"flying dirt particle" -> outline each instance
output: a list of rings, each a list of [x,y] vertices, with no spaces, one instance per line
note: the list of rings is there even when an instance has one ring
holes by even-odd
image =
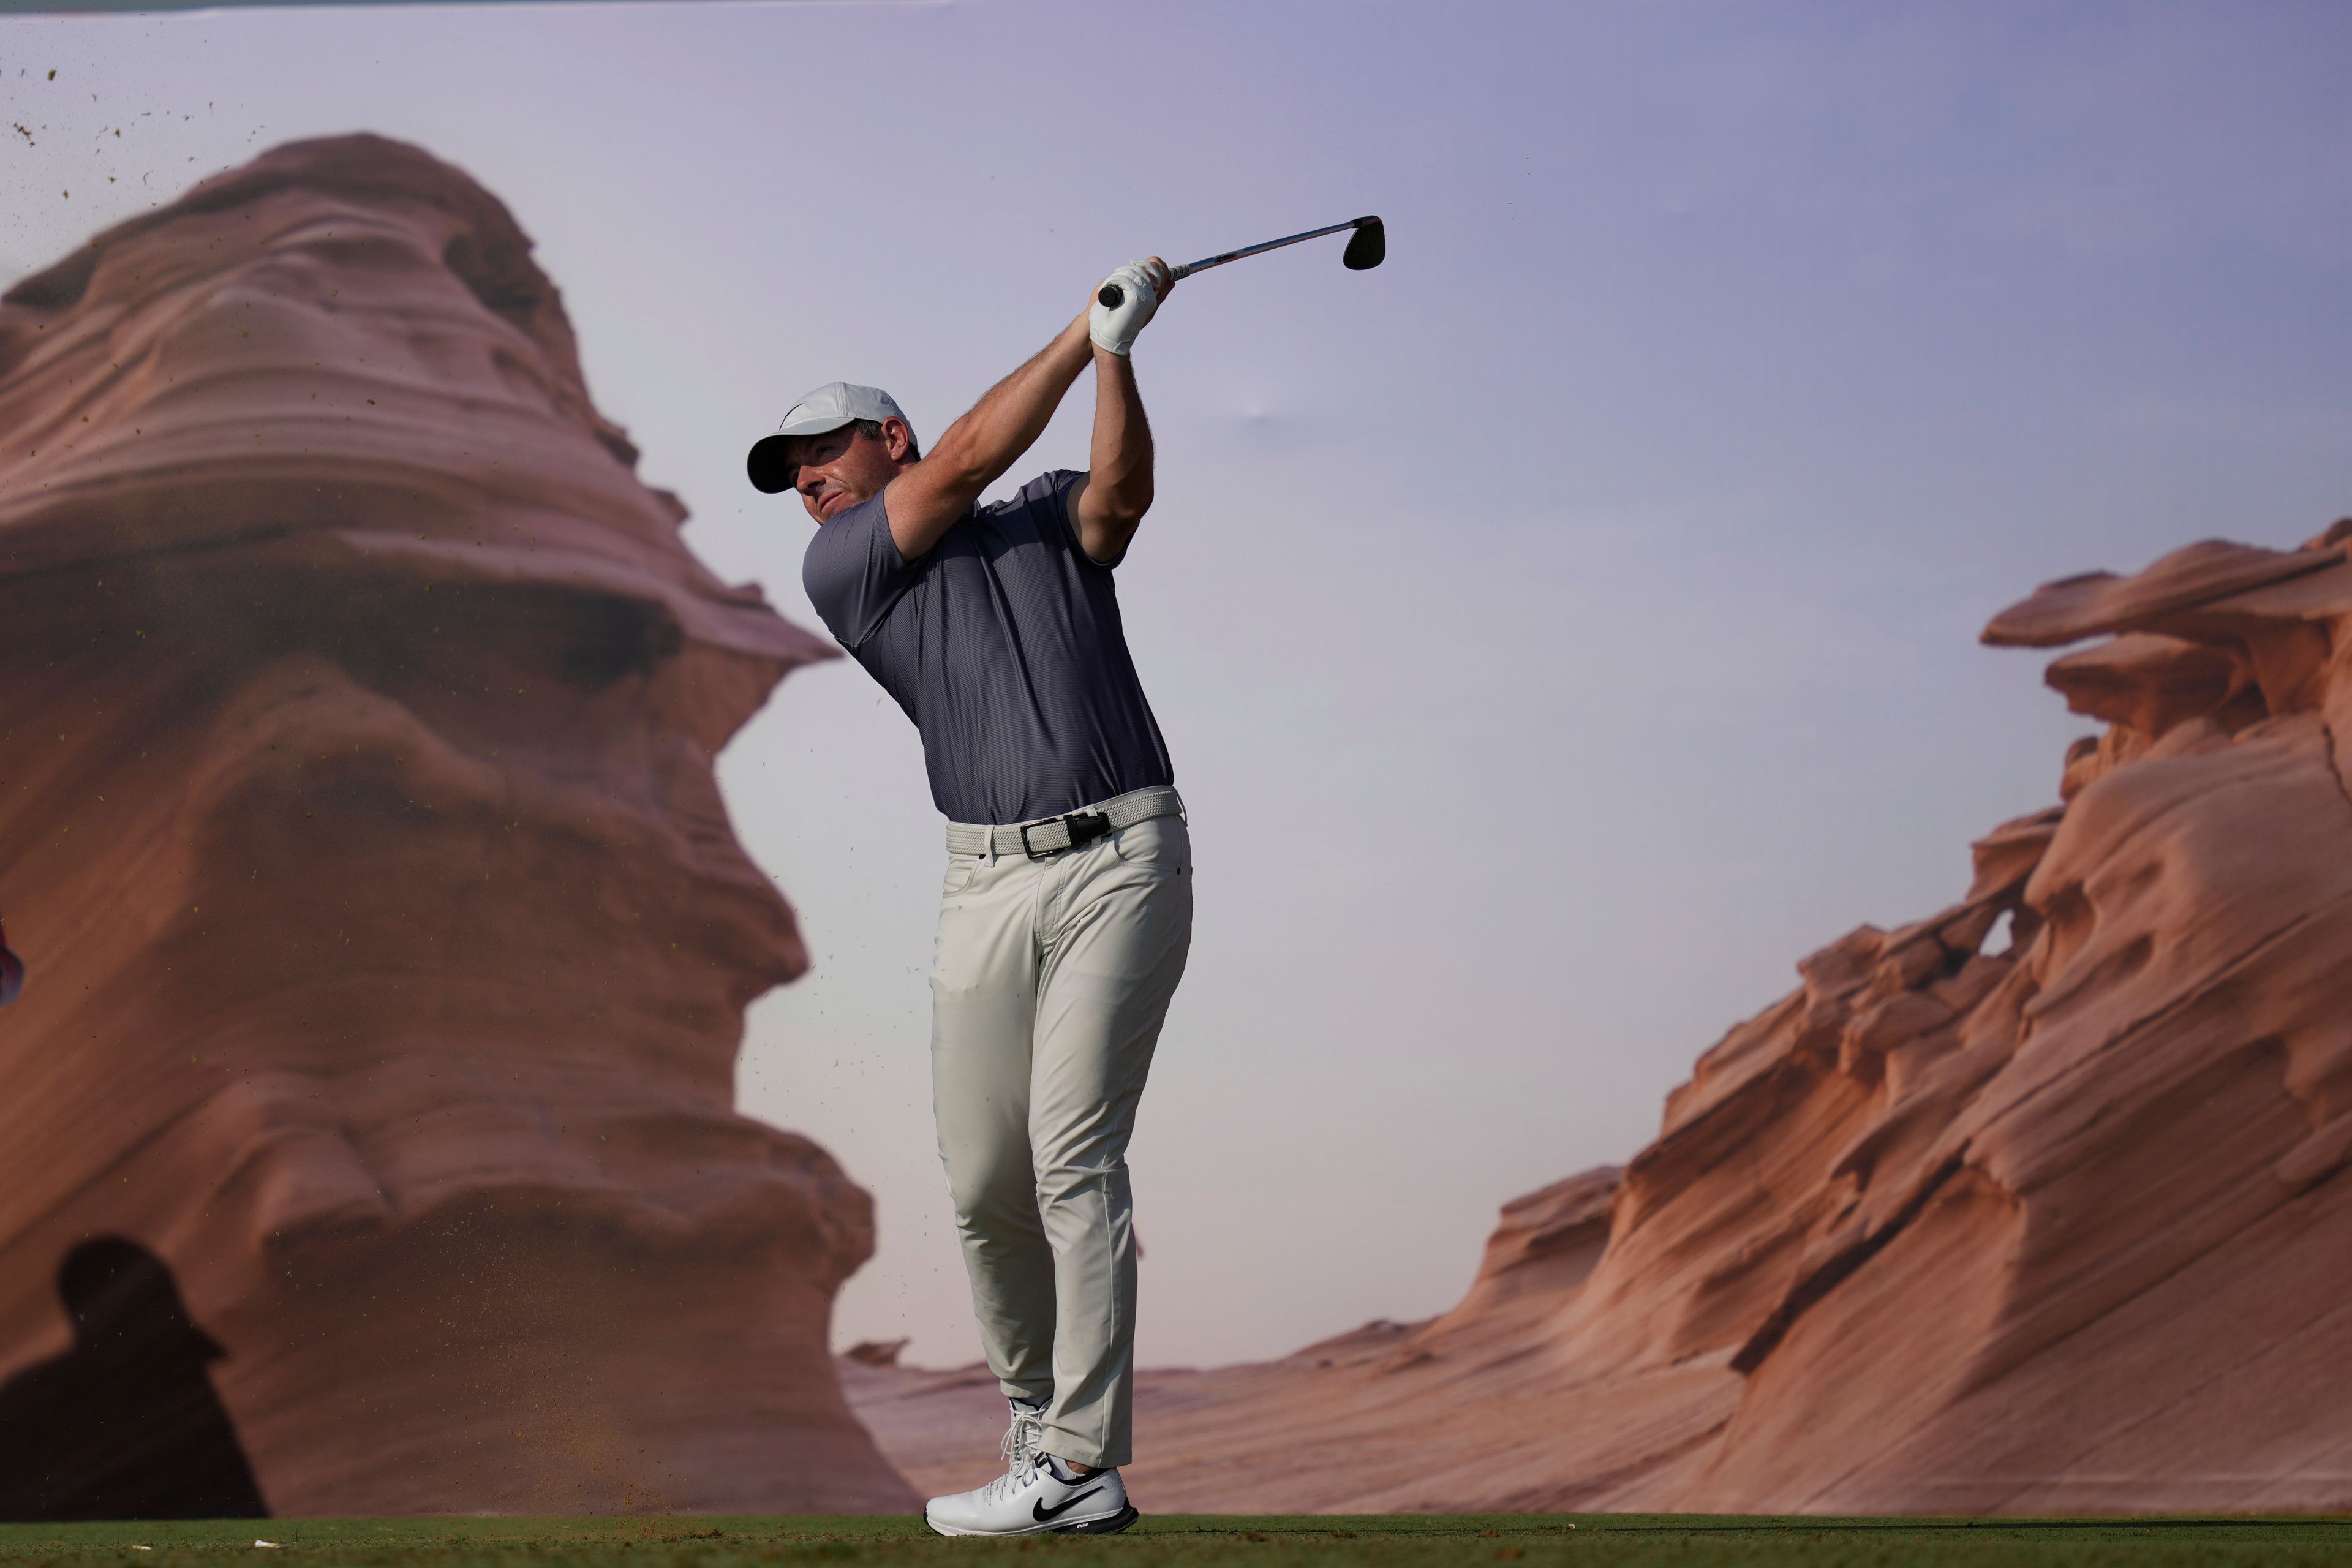
[[[47,79],[54,80],[57,73],[55,69],[52,68],[47,71]]]

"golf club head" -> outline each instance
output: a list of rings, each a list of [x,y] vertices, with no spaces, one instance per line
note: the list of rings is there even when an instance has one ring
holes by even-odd
[[[14,1001],[22,987],[25,973],[21,961],[5,945],[5,929],[0,929],[0,1005]]]
[[[1343,266],[1351,270],[1367,270],[1379,267],[1385,258],[1386,251],[1384,225],[1376,215],[1355,219],[1355,228],[1343,253]]]

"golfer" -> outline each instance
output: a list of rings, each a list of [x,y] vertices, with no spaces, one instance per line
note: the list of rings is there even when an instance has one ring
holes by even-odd
[[[749,457],[751,482],[764,492],[795,489],[818,526],[803,561],[806,594],[829,629],[918,725],[949,852],[932,974],[935,1120],[986,1356],[1011,1405],[1006,1473],[972,1491],[929,1500],[926,1520],[940,1534],[1110,1533],[1137,1519],[1117,1468],[1129,1461],[1137,1272],[1126,1150],[1162,1021],[1187,961],[1192,916],[1192,853],[1170,759],[1126,647],[1113,576],[1153,498],[1153,451],[1129,349],[1174,281],[1156,257],[1115,271],[1124,302],[1093,306],[945,430],[926,456],[898,405],[880,390],[835,382],[804,396]],[[1027,451],[1090,360],[1097,397],[1088,471],[1043,473],[1008,500],[980,507],[979,497]]]

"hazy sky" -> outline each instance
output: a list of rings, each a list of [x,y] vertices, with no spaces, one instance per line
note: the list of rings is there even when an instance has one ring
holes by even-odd
[[[1792,963],[1860,921],[1903,922],[1959,896],[1971,837],[2053,799],[2070,720],[2027,655],[1977,647],[1982,621],[2043,578],[2147,559],[2208,534],[2291,544],[2352,508],[2352,8],[2337,5],[997,4],[379,7],[0,21],[10,152],[0,166],[0,270],[12,279],[195,179],[289,139],[365,129],[412,141],[468,171],[510,205],[564,292],[596,400],[643,447],[642,476],[685,498],[693,547],[806,626],[799,509],[748,489],[741,453],[807,387],[839,376],[889,387],[927,438],[1055,331],[1110,266],[1152,250],[1177,261],[1371,211],[1388,220],[1387,267],[1347,274],[1332,239],[1183,284],[1135,353],[1160,447],[1160,500],[1119,578],[1133,647],[1192,810],[1200,925],[1132,1152],[1146,1276],[1139,1347],[1151,1363],[1272,1355],[1370,1318],[1426,1315],[1458,1295],[1503,1200],[1640,1147],[1699,1051],[1793,984]],[[818,1137],[879,1200],[880,1254],[844,1291],[838,1338],[915,1336],[914,1358],[944,1364],[978,1354],[929,1126],[926,969],[943,853],[912,726],[846,661],[794,675],[726,755],[721,773],[741,836],[799,907],[817,968],[754,1007],[739,1082],[745,1110]],[[1085,463],[1087,382],[1014,475]]]

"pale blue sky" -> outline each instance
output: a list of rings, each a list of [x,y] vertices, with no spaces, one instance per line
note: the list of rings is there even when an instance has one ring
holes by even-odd
[[[2027,656],[1975,647],[1982,620],[2043,578],[2147,559],[2209,533],[2291,543],[2352,509],[2352,9],[2304,5],[971,4],[420,6],[0,21],[6,118],[35,128],[0,163],[0,271],[14,277],[190,181],[289,138],[365,129],[419,142],[507,200],[567,295],[595,398],[643,447],[642,475],[686,499],[694,548],[814,627],[797,583],[805,520],[743,483],[741,451],[805,387],[840,376],[890,387],[928,437],[1052,332],[1111,265],[1150,250],[1179,260],[1370,211],[1388,219],[1389,265],[1349,275],[1328,240],[1183,285],[1136,352],[1162,451],[1160,500],[1120,578],[1133,645],[1194,812],[1201,925],[1133,1152],[1147,1279],[1140,1347],[1152,1363],[1267,1355],[1364,1320],[1433,1312],[1457,1295],[1504,1199],[1639,1147],[1700,1049],[1792,984],[1792,962],[1862,920],[1897,923],[1958,895],[1970,837],[2053,799],[2069,720]],[[912,729],[846,661],[793,677],[722,763],[743,838],[800,907],[817,971],[755,1006],[740,1081],[745,1109],[817,1136],[878,1196],[882,1252],[843,1294],[841,1338],[908,1335],[933,1363],[977,1354],[929,1128],[926,968],[941,852]],[[1084,460],[1086,385],[1016,477]]]

